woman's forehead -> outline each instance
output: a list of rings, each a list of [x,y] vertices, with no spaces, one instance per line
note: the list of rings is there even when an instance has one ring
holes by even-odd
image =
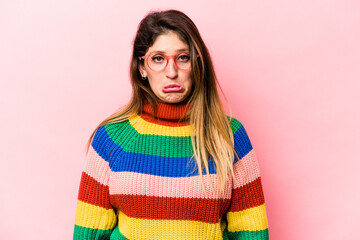
[[[149,48],[147,52],[157,52],[167,54],[171,54],[183,51],[189,51],[189,47],[187,43],[182,40],[177,33],[173,31],[170,31],[165,33],[158,36],[154,42],[154,44],[150,47]]]

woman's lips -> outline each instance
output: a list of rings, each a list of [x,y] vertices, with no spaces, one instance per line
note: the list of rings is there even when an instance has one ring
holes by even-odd
[[[168,85],[163,88],[163,92],[167,93],[172,92],[180,92],[184,90],[183,87],[180,86],[176,84],[170,84],[172,85]]]

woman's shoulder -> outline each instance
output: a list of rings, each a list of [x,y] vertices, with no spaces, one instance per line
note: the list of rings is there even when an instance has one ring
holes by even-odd
[[[245,156],[247,153],[253,149],[252,144],[246,130],[245,129],[242,123],[237,118],[231,117],[228,116],[229,121],[233,132],[235,148],[236,151],[239,155],[241,157]]]
[[[239,129],[243,128],[243,126],[242,122],[238,119],[232,116],[227,116],[229,123],[233,133],[234,135],[237,131],[238,132]]]
[[[111,122],[101,125],[95,130],[94,139],[94,140],[99,141],[104,141],[108,138],[110,138],[115,135],[117,135],[122,132],[127,128],[129,120],[127,119],[123,119],[125,120]]]
[[[129,119],[127,118],[125,119],[120,120],[122,121],[115,121],[107,123],[102,126],[104,128],[108,131],[110,132],[111,131],[117,131],[121,130],[127,126],[129,122]]]
[[[106,152],[108,148],[115,144],[117,140],[123,138],[123,137],[126,133],[126,129],[128,125],[128,121],[126,118],[125,120],[117,122],[112,122],[101,125],[96,129],[95,130],[91,143],[91,145],[94,149],[94,150],[100,154],[106,156]]]

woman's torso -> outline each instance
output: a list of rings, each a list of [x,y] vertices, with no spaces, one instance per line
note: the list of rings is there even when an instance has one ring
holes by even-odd
[[[190,126],[186,124],[169,124],[159,121],[152,121],[147,118],[136,115],[125,122],[109,124],[104,127],[111,139],[108,149],[108,160],[111,171],[109,181],[110,201],[113,208],[117,210],[118,224],[112,235],[112,239],[223,239],[223,231],[226,225],[224,214],[229,207],[231,196],[231,179],[227,183],[224,198],[220,198],[216,191],[217,183],[215,166],[213,161],[209,161],[210,180],[214,186],[212,190],[209,183],[205,170],[203,178],[204,188],[197,170],[195,160],[191,158],[193,151],[191,143]]]

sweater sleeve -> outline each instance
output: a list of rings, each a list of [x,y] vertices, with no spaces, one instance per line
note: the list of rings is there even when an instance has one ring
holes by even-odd
[[[264,196],[261,181],[259,165],[251,143],[245,130],[241,123],[232,117],[232,127],[234,134],[235,150],[240,160],[235,157],[234,166],[235,179],[233,179],[232,196],[230,207],[226,214],[227,222],[227,228],[229,239],[254,240],[268,240],[269,238],[268,224],[266,212]]]
[[[110,204],[109,187],[109,176],[111,171],[107,159],[107,147],[109,139],[104,126],[102,126],[96,131],[86,156],[86,165],[81,177],[77,203],[75,220],[75,224],[73,236],[73,240],[82,240],[109,239],[112,231],[116,225],[116,213]]]

